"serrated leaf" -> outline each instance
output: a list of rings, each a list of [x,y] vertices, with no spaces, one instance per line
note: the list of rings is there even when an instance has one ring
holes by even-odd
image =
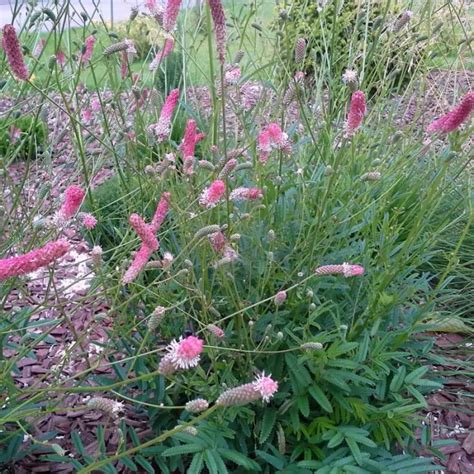
[[[196,453],[187,471],[185,472],[188,474],[199,474],[202,470],[204,466],[203,465],[203,461],[204,455],[203,457],[203,452]]]
[[[218,451],[221,455],[223,457],[249,470],[253,469],[259,471],[261,470],[260,467],[257,463],[246,456],[236,451],[228,449],[220,448],[219,447]]]
[[[312,397],[326,412],[331,413],[332,413],[333,410],[330,402],[319,386],[315,385],[313,385],[308,388],[308,391]]]
[[[350,449],[353,456],[357,463],[357,464],[362,465],[363,461],[362,456],[360,449],[358,445],[354,440],[350,438],[346,438],[346,442]]]
[[[274,409],[266,409],[263,416],[259,439],[260,444],[263,444],[267,440],[271,433],[275,425],[277,417],[277,411]]]
[[[197,445],[191,444],[187,445],[184,445],[172,447],[165,450],[161,455],[166,457],[193,453],[198,453],[196,452],[202,451],[202,447]]]
[[[405,381],[407,384],[411,384],[415,382],[416,380],[420,379],[427,373],[428,369],[428,367],[419,367],[419,368],[415,370],[409,374],[405,377]]]
[[[279,458],[268,453],[264,452],[260,450],[256,450],[256,455],[265,461],[266,461],[266,463],[271,465],[277,469],[281,469],[284,467],[285,463],[284,459]]]

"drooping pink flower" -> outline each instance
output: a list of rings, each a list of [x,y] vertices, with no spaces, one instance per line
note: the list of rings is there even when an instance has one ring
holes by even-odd
[[[231,200],[236,201],[255,200],[263,198],[263,190],[259,188],[250,188],[240,187],[235,189],[231,192],[229,196]]]
[[[226,240],[224,234],[220,231],[211,234],[208,238],[210,243],[212,247],[215,252],[220,253],[224,248],[226,244]]]
[[[210,186],[203,191],[199,199],[199,203],[203,206],[210,208],[215,207],[220,200],[223,196],[225,192],[225,183],[221,180],[215,180]]]
[[[186,126],[182,143],[181,142],[180,148],[183,158],[183,162],[194,158],[196,144],[205,137],[205,135],[197,132],[197,126],[195,121],[190,119],[187,123]],[[192,167],[184,166],[186,174],[192,174]]]
[[[281,127],[276,123],[271,123],[267,126],[267,130],[269,134],[271,142],[274,146],[279,148],[284,146],[285,145],[288,138],[286,134],[282,131]]]
[[[364,267],[347,263],[336,265],[326,265],[318,267],[315,271],[315,274],[320,275],[335,275],[340,274],[346,277],[359,276],[364,275]]]
[[[178,101],[180,92],[179,89],[175,89],[170,92],[166,100],[161,111],[158,123],[150,126],[150,130],[154,132],[155,135],[158,142],[161,142],[168,138],[171,131],[171,121],[174,110]]]
[[[41,54],[43,50],[46,43],[46,41],[44,38],[40,38],[33,51],[33,56],[36,58],[38,58]]]
[[[141,272],[145,266],[154,250],[143,244],[142,245],[136,254],[130,266],[125,273],[122,279],[123,284],[128,284],[135,280]]]
[[[277,149],[282,151],[287,154],[291,154],[291,144],[286,133],[282,131],[281,127],[276,123],[271,123],[261,130],[258,136],[258,140],[257,149],[259,153],[259,159],[263,164],[267,161],[270,154],[273,149]]]
[[[286,291],[282,290],[278,292],[277,293],[274,298],[274,302],[276,306],[280,306],[281,305],[285,302],[287,298],[287,294]]]
[[[164,220],[169,209],[171,194],[168,192],[164,192],[158,204],[154,215],[152,221],[151,226],[155,234],[159,230]]]
[[[224,10],[222,5],[221,0],[208,0],[209,5],[214,24],[215,35],[216,37],[216,44],[218,55],[219,60],[222,65],[225,63],[226,43],[226,22]]]
[[[168,0],[165,12],[163,18],[163,27],[166,31],[170,32],[175,29],[177,19],[179,12],[181,6],[182,0]]]
[[[92,214],[88,213],[83,213],[81,217],[82,218],[82,222],[85,228],[89,230],[93,229],[96,225],[97,224],[97,220]]]
[[[351,97],[349,112],[346,124],[346,135],[350,137],[354,134],[357,129],[361,126],[363,119],[366,113],[366,102],[365,95],[362,91],[358,90],[353,93]]]
[[[26,274],[48,265],[57,259],[66,254],[69,249],[69,243],[65,240],[57,240],[46,244],[45,246],[31,251],[25,254],[18,256],[4,259],[0,259],[0,281],[7,278]]]
[[[56,53],[56,60],[58,64],[63,68],[66,62],[66,57],[64,52],[60,49],[58,49]]]
[[[208,330],[217,337],[219,338],[223,338],[225,335],[224,331],[219,327],[213,324],[209,324],[207,327]]]
[[[271,140],[269,132],[265,129],[259,133],[258,137],[258,141],[257,148],[259,155],[259,160],[264,164],[268,159],[272,150],[271,144]]]
[[[172,38],[167,38],[164,43],[163,47],[164,48],[157,52],[157,53],[155,57],[152,61],[149,66],[149,70],[151,71],[155,71],[160,65],[163,60],[171,53],[174,47],[174,39]]]
[[[259,392],[264,402],[268,402],[278,390],[278,382],[274,381],[270,376],[266,376],[264,371],[256,379],[253,383],[255,390]]]
[[[461,124],[467,120],[474,109],[474,91],[464,96],[464,97],[459,105],[441,117],[434,121],[427,127],[427,131],[431,133],[436,132],[441,132],[448,133],[457,129]]]
[[[59,212],[62,218],[68,220],[72,218],[79,209],[85,196],[84,190],[80,186],[72,185],[66,189],[65,194],[65,198],[63,203]]]
[[[179,341],[173,340],[170,344],[167,349],[172,361],[178,368],[187,369],[198,365],[203,348],[204,341],[195,336],[189,336],[183,339],[182,336]]]
[[[12,25],[8,24],[3,27],[2,45],[4,49],[10,66],[14,75],[19,79],[27,81],[29,77],[29,73],[26,64],[25,64],[23,55],[19,41],[17,37],[15,29]]]
[[[159,247],[158,241],[154,234],[153,230],[151,226],[147,225],[144,221],[138,214],[134,213],[129,218],[129,222],[131,226],[135,231],[142,241],[144,245],[148,246],[152,251],[156,251]]]
[[[84,50],[81,57],[81,61],[83,64],[87,64],[90,60],[92,56],[94,47],[96,40],[96,38],[92,35],[91,35],[86,38],[84,46]]]

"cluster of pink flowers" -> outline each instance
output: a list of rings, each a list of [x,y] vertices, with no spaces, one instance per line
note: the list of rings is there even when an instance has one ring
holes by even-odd
[[[166,31],[170,32],[175,29],[179,11],[181,6],[182,0],[168,0],[168,1],[163,17],[163,27]]]
[[[66,189],[64,201],[60,209],[59,213],[60,217],[66,220],[70,220],[76,213],[79,209],[85,197],[85,193],[83,189],[79,186],[75,185],[71,185]]]
[[[241,75],[241,70],[239,66],[235,65],[230,65],[230,66],[226,68],[226,70],[224,74],[224,81],[226,86],[233,85],[237,84],[240,79]]]
[[[206,134],[198,133],[196,121],[190,119],[187,123],[184,134],[183,140],[180,146],[180,150],[182,154],[183,158],[183,168],[185,173],[189,175],[193,173],[193,167],[195,156],[195,150],[196,144],[204,138]]]
[[[0,260],[0,281],[7,278],[26,274],[48,265],[57,259],[65,255],[70,247],[67,241],[63,239],[47,243],[44,247],[33,250],[23,255],[8,258]]]
[[[187,336],[189,337],[179,339],[179,341],[175,340],[172,341],[167,348],[167,354],[160,360],[159,369],[160,373],[164,375],[170,375],[179,370],[186,369],[197,366],[200,360],[200,355],[203,351],[204,341],[196,336]]]
[[[209,187],[204,189],[199,199],[199,203],[203,206],[207,208],[211,208],[216,206],[219,201],[221,200],[225,193],[226,188],[224,181],[220,180],[214,180]]]
[[[315,274],[320,275],[336,275],[340,274],[347,278],[347,277],[360,276],[364,274],[364,267],[357,265],[346,263],[342,263],[344,264],[328,265],[321,266],[315,269]]]
[[[283,290],[282,290],[278,292],[277,293],[274,298],[274,302],[276,306],[280,306],[281,305],[286,301],[287,297],[287,292]]]
[[[93,229],[97,224],[97,220],[92,214],[88,213],[82,213],[81,217],[84,227],[89,230]]]
[[[158,204],[153,218],[151,224],[146,224],[141,217],[136,214],[130,215],[130,223],[142,241],[141,247],[135,255],[133,262],[125,273],[122,280],[125,285],[132,282],[141,272],[147,263],[153,252],[159,248],[159,242],[155,235],[160,228],[165,218],[169,208],[170,193],[164,192]]]
[[[167,38],[164,43],[163,48],[159,51],[157,53],[155,57],[151,62],[149,66],[149,70],[151,71],[155,71],[160,65],[163,60],[171,53],[174,47],[174,39],[172,38]]]
[[[287,154],[291,154],[291,144],[286,133],[282,131],[281,127],[276,123],[271,123],[261,131],[258,136],[258,143],[257,147],[259,154],[259,158],[262,163],[265,163],[268,159],[273,149],[277,149],[282,151]]]
[[[159,119],[157,123],[149,126],[149,131],[155,135],[158,142],[161,142],[168,138],[171,131],[171,121],[173,113],[178,101],[180,93],[179,89],[173,89],[170,93],[166,99],[162,109],[160,115]]]
[[[241,98],[242,106],[245,111],[248,111],[254,108],[259,101],[262,95],[262,89],[260,85],[253,83],[249,82],[245,82],[240,89],[240,94]]]
[[[353,93],[351,97],[349,112],[346,123],[345,130],[345,134],[347,138],[353,135],[361,125],[364,117],[366,113],[366,102],[365,95],[362,91],[358,90]]]
[[[259,400],[263,400],[264,402],[268,402],[278,390],[278,382],[274,381],[270,376],[266,376],[264,372],[256,378],[254,382],[246,384],[227,390],[220,395],[216,401],[216,405],[224,407],[244,405]]]
[[[219,60],[222,65],[225,63],[226,43],[226,22],[224,10],[222,5],[221,0],[208,0],[209,5],[214,24],[214,27],[216,39],[216,43],[218,55]]]
[[[91,35],[86,38],[84,46],[84,49],[81,57],[81,61],[83,64],[87,64],[90,60],[92,57],[94,47],[96,40],[96,38],[92,35]]]
[[[474,109],[474,92],[471,92],[464,97],[459,105],[449,112],[431,123],[427,128],[427,131],[431,133],[436,132],[441,132],[448,133],[455,130],[463,123],[467,120]]]
[[[224,248],[226,244],[226,239],[224,235],[221,231],[217,231],[219,232],[212,233],[208,238],[211,245],[211,246],[215,252],[220,253]]]
[[[238,201],[255,200],[263,198],[263,190],[259,188],[254,188],[238,187],[231,192],[229,198],[234,201]]]
[[[10,66],[14,75],[19,79],[27,81],[29,77],[29,73],[25,63],[23,55],[19,41],[17,37],[15,29],[12,25],[8,24],[3,27],[2,46],[6,54]]]

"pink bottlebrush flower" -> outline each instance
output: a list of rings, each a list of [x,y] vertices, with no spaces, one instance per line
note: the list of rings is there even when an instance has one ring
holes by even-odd
[[[287,294],[286,291],[283,290],[278,292],[277,293],[274,298],[274,302],[276,306],[280,306],[281,305],[285,302],[287,298]]]
[[[352,136],[355,132],[361,125],[364,117],[366,113],[366,102],[365,95],[362,91],[358,90],[353,93],[351,97],[349,112],[346,124],[346,134],[348,137]]]
[[[97,220],[92,214],[88,213],[83,213],[83,215],[81,216],[84,227],[89,230],[93,229],[96,225],[97,224]]]
[[[274,381],[271,376],[266,376],[264,371],[262,374],[256,378],[256,379],[253,383],[254,389],[260,394],[263,401],[268,402],[278,390],[278,382]]]
[[[14,144],[21,136],[21,129],[18,128],[13,125],[12,125],[9,130],[9,137],[10,143]]]
[[[93,99],[91,103],[91,110],[95,112],[97,112],[101,109],[101,105],[99,100],[97,99]]]
[[[178,368],[172,359],[172,354],[166,354],[160,361],[158,369],[160,374],[164,376],[168,376],[173,374],[174,373],[178,370]]]
[[[81,116],[83,121],[85,122],[89,122],[92,118],[92,113],[91,109],[87,108],[86,108],[81,111]]]
[[[209,324],[207,327],[208,330],[214,335],[219,338],[223,338],[225,335],[224,331],[220,328],[217,326],[213,324]]]
[[[8,24],[3,27],[2,45],[4,49],[10,66],[14,75],[19,79],[27,81],[29,77],[29,73],[26,64],[25,64],[23,55],[19,41],[17,37],[15,29],[12,25]]]
[[[162,50],[158,51],[158,52],[155,57],[152,61],[149,66],[149,70],[151,71],[155,71],[159,66],[164,59],[171,53],[174,47],[174,39],[172,38],[167,38],[165,41],[164,45]]]
[[[36,58],[38,58],[41,54],[43,50],[46,43],[46,40],[43,38],[41,38],[36,45],[33,51],[33,56]]]
[[[130,266],[125,273],[122,279],[123,284],[128,284],[132,282],[141,272],[146,265],[154,250],[145,245],[143,243],[138,252],[136,252],[134,259]]]
[[[183,160],[194,157],[195,151],[195,147],[198,142],[203,139],[205,135],[197,132],[197,126],[195,120],[188,120],[185,130],[183,140],[180,146],[180,150],[183,156]]]
[[[225,391],[219,396],[215,403],[218,406],[226,407],[233,406],[238,406],[247,404],[257,400],[261,399],[261,393],[256,390],[253,383],[248,383]]]
[[[234,201],[238,201],[253,200],[261,199],[263,196],[263,190],[258,188],[250,188],[240,187],[233,190],[230,194],[230,199]]]
[[[97,245],[92,248],[91,253],[91,259],[94,265],[98,267],[102,263],[102,259],[103,251],[102,247]]]
[[[259,160],[264,164],[268,159],[272,150],[271,143],[271,139],[270,135],[268,131],[264,129],[259,133],[258,137],[258,141],[257,148],[259,155]]]
[[[260,99],[262,94],[262,90],[260,86],[249,82],[247,82],[242,85],[240,89],[240,93],[242,105],[244,110],[248,111],[252,109],[257,104]]]
[[[357,265],[350,264],[346,263],[341,264],[343,265],[326,265],[318,267],[315,271],[315,274],[320,275],[332,275],[341,274],[345,276],[345,277],[360,276],[364,274],[364,267]]]
[[[287,154],[291,153],[291,145],[288,139],[288,135],[282,131],[281,127],[276,123],[271,123],[261,131],[258,136],[258,143],[257,148],[259,152],[259,160],[264,163],[267,161],[272,149],[277,149],[282,151]]]
[[[171,32],[175,28],[179,11],[181,6],[182,0],[168,0],[165,12],[163,18],[163,27],[166,31]]]
[[[174,256],[169,252],[164,252],[163,257],[161,261],[161,265],[164,271],[168,270],[171,266],[174,260]]]
[[[84,50],[81,57],[81,61],[83,64],[87,64],[90,60],[92,56],[93,52],[94,46],[96,39],[93,35],[91,35],[87,37],[85,41]]]
[[[427,132],[433,133],[434,132],[441,132],[448,133],[455,130],[464,122],[468,119],[474,108],[474,92],[471,92],[464,97],[459,105],[445,115],[434,121],[427,127]]]
[[[213,233],[208,237],[210,243],[212,247],[215,252],[220,253],[224,248],[226,244],[226,240],[224,234],[220,231]]]
[[[183,339],[182,336],[179,341],[173,340],[170,344],[167,349],[172,361],[178,368],[187,369],[198,365],[203,348],[204,341],[195,336],[189,336]]]
[[[169,209],[170,201],[171,194],[168,192],[164,192],[157,206],[151,225],[153,232],[156,233],[160,228],[164,220]]]
[[[224,11],[221,0],[208,0],[209,5],[214,24],[214,27],[216,39],[216,44],[218,55],[219,60],[222,65],[225,63],[226,41],[226,21]]]
[[[154,12],[157,7],[156,0],[146,0],[144,4],[144,6],[151,12],[149,13],[154,13]]]
[[[234,65],[230,65],[232,66],[228,67],[224,74],[224,82],[226,86],[234,85],[237,84],[241,76],[241,70],[238,66]]]
[[[295,54],[295,63],[298,64],[303,62],[306,52],[306,40],[303,38],[298,38],[296,42],[294,56]]]
[[[70,247],[66,240],[57,240],[46,244],[45,246],[31,251],[25,254],[18,256],[4,259],[0,259],[0,281],[12,277],[26,274],[48,265],[57,259],[66,254]]]
[[[222,253],[222,257],[213,264],[214,268],[218,268],[223,265],[231,263],[235,261],[239,258],[238,254],[231,245],[226,244],[223,249]]]
[[[155,236],[151,226],[147,225],[143,220],[138,214],[134,213],[129,218],[129,222],[132,227],[145,245],[153,251],[155,251],[159,248],[159,244],[157,239]]]
[[[199,199],[199,203],[203,206],[210,208],[215,207],[225,193],[225,183],[221,180],[215,180],[208,188],[204,189]]]
[[[228,177],[229,177],[232,172],[236,167],[238,163],[237,159],[233,158],[230,158],[224,165],[218,176],[219,179],[224,179]]]
[[[191,413],[198,413],[208,409],[209,405],[209,403],[207,400],[200,398],[193,400],[187,402],[185,406],[186,411],[187,411]]]
[[[58,64],[63,68],[66,62],[66,57],[63,51],[59,49],[56,53],[56,60]]]
[[[288,137],[282,130],[280,126],[276,123],[271,123],[267,126],[267,130],[269,134],[272,145],[278,148],[284,147],[287,143]]]
[[[157,124],[150,126],[151,130],[154,132],[158,142],[162,142],[163,140],[167,139],[171,131],[171,121],[174,110],[178,101],[180,92],[179,89],[175,89],[170,92],[166,100],[161,111],[159,119]]]
[[[85,192],[81,187],[74,185],[67,187],[65,194],[65,198],[61,208],[59,212],[61,217],[67,220],[71,219],[79,209],[85,196]]]

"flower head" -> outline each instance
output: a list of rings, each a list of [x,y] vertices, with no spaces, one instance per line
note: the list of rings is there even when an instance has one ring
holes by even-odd
[[[178,101],[180,93],[179,89],[173,89],[170,93],[166,99],[162,109],[160,115],[159,119],[157,123],[150,126],[149,128],[155,135],[158,142],[161,142],[168,138],[171,130],[171,121],[173,113]]]
[[[275,305],[279,306],[283,304],[286,300],[287,299],[287,295],[286,291],[283,290],[278,292],[277,293],[274,298],[274,301]]]
[[[183,0],[168,0],[168,2],[164,13],[163,20],[163,27],[166,31],[170,32],[175,29],[177,19],[182,1]]]
[[[193,400],[187,402],[185,406],[186,411],[187,411],[191,413],[198,413],[208,409],[209,405],[209,403],[207,400],[200,398]]]
[[[2,44],[12,71],[17,78],[23,80],[28,80],[29,74],[27,67],[25,64],[23,55],[20,44],[17,37],[15,29],[13,25],[7,24],[3,28]]]
[[[93,229],[96,225],[97,224],[97,220],[92,214],[88,213],[83,213],[81,217],[84,227],[89,230]]]
[[[75,185],[71,185],[66,189],[65,194],[65,198],[62,206],[59,212],[62,218],[67,220],[71,219],[80,207],[84,198],[85,194],[84,190],[80,187]]]
[[[199,203],[203,206],[210,208],[215,207],[220,200],[223,196],[225,192],[225,183],[221,180],[214,180],[209,187],[203,190],[199,199]]]
[[[355,132],[361,125],[364,117],[366,113],[366,103],[365,94],[360,90],[354,92],[351,97],[349,112],[346,124],[346,136],[352,136]]]
[[[163,48],[159,51],[157,53],[152,61],[149,66],[149,70],[151,71],[155,71],[159,67],[161,63],[172,51],[174,47],[174,39],[172,38],[167,38],[164,43]]]
[[[256,378],[256,379],[253,383],[254,389],[260,393],[261,397],[264,402],[268,402],[278,390],[278,382],[274,381],[270,376],[266,376],[264,371],[262,374]]]
[[[306,52],[306,40],[303,38],[298,38],[296,42],[295,49],[295,63],[298,64],[303,62]]]
[[[214,335],[219,338],[223,338],[225,335],[224,331],[220,328],[217,326],[213,324],[209,324],[207,327],[208,330]]]
[[[96,39],[93,35],[91,35],[86,38],[84,46],[84,49],[81,57],[81,61],[83,64],[87,64],[90,60],[92,56],[95,43]]]
[[[203,350],[204,341],[195,336],[189,336],[183,339],[182,336],[179,341],[173,340],[168,347],[168,351],[171,359],[178,368],[186,369],[197,366],[200,359],[200,355]]]
[[[431,133],[434,132],[441,132],[448,133],[455,130],[465,121],[469,118],[469,116],[474,109],[474,92],[471,92],[464,97],[459,105],[446,114],[434,121],[428,126],[427,131]]]
[[[365,270],[363,266],[346,263],[336,265],[324,265],[319,267],[315,269],[315,274],[320,275],[335,275],[340,274],[346,277],[359,276],[363,275]]]
[[[118,402],[114,400],[102,397],[92,397],[87,403],[87,407],[90,409],[98,410],[103,412],[107,414],[112,417],[116,417],[120,413],[124,411],[124,406],[122,402]]]
[[[236,201],[255,200],[263,198],[263,190],[259,188],[250,188],[240,187],[235,189],[231,192],[229,196],[231,200]]]
[[[218,57],[221,64],[224,64],[225,60],[226,40],[226,21],[224,11],[221,0],[208,0],[209,5],[214,24],[214,28],[215,32]]]

